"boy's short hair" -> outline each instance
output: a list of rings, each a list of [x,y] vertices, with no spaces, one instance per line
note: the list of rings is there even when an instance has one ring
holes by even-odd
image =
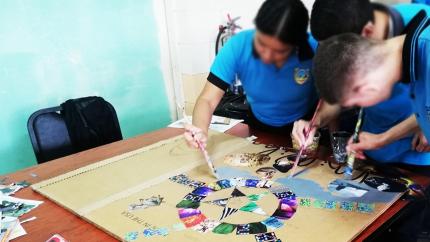
[[[326,40],[321,41],[314,58],[313,67],[313,74],[315,79],[315,83],[321,97],[330,104],[339,103],[344,99],[344,95],[348,93],[347,88],[353,86],[354,79],[375,67],[381,62],[382,56],[378,53],[382,53],[374,48],[379,42],[367,39],[357,34],[349,33],[334,36]]]

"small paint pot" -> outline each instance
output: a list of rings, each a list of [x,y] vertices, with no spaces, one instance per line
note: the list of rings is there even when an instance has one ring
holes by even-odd
[[[318,131],[314,135],[312,143],[304,150],[302,156],[309,155],[315,155],[317,151],[319,144],[319,142],[321,135]],[[291,137],[293,149],[298,150],[300,150],[300,143],[294,137],[292,133],[291,132]]]

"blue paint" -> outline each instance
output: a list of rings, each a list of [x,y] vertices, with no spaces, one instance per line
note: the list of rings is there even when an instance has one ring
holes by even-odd
[[[298,178],[280,178],[275,181],[286,186],[292,190],[298,197],[311,198],[322,200],[335,201],[346,201],[368,203],[386,203],[392,201],[394,197],[398,195],[397,193],[391,193],[381,192],[364,184],[360,184],[355,182],[347,181],[349,183],[353,184],[369,191],[361,197],[352,197],[346,198],[332,195],[329,191],[326,190],[317,183],[311,180],[304,179]]]
[[[260,179],[256,176],[247,171],[241,170],[240,169],[227,166],[223,166],[225,167],[221,167],[217,168],[217,172],[219,176],[219,179],[229,179],[241,177],[241,178],[252,179]]]

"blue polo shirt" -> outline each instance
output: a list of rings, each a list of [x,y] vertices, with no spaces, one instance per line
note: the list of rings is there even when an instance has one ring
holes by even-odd
[[[413,18],[417,15],[419,11],[424,10],[428,15],[430,12],[430,6],[429,6],[425,4],[413,4],[404,3],[400,4],[396,4],[392,6],[393,8],[399,12],[403,20],[405,26],[409,24]]]
[[[430,5],[430,0],[412,0],[412,3],[417,3],[426,4]]]
[[[404,44],[403,51],[403,68],[404,81],[410,82],[411,90],[411,97],[415,114],[421,129],[424,133],[427,139],[430,140],[430,62],[429,58],[430,54],[430,20],[425,12],[422,11],[412,20],[410,29],[408,30]]]
[[[412,102],[409,96],[410,88],[408,84],[402,83],[398,83],[394,85],[391,95],[389,99],[376,105],[364,109],[364,117],[362,129],[364,131],[376,134],[383,133],[406,119],[413,114]],[[410,136],[400,139],[379,149],[365,151],[365,154],[375,160],[382,162],[398,162],[417,165],[426,165],[430,164],[430,153],[424,153],[411,150],[411,146],[413,135]]]
[[[362,129],[364,131],[377,134],[382,133],[406,119],[414,113],[410,96],[410,85],[403,83],[397,83],[393,88],[391,96],[389,99],[374,106],[370,107],[364,109],[364,117]],[[418,165],[430,165],[430,153],[425,153],[414,151],[412,149],[412,144],[413,135],[410,136],[400,139],[379,149],[365,151],[365,154],[373,159],[383,162],[399,162]],[[420,10],[424,10],[430,13],[430,7],[422,4],[398,4],[393,6],[398,12],[402,18],[404,25],[408,25],[412,19]]]
[[[247,30],[239,33],[232,37],[223,47],[217,55],[211,67],[208,81],[223,90],[227,89],[237,77],[241,80],[248,101],[255,117],[264,124],[276,127],[280,127],[291,123],[301,118],[311,110],[315,105],[318,98],[311,73],[312,62],[310,57],[306,60],[299,60],[298,54],[294,50],[280,69],[273,64],[264,64],[259,58],[254,48],[254,42],[255,30]],[[310,45],[315,49],[317,41],[309,40]]]

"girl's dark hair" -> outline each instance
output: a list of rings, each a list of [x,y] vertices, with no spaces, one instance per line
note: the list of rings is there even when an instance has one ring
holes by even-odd
[[[308,12],[303,3],[299,0],[266,0],[260,8],[255,19],[255,23],[257,30],[263,33],[277,38],[284,43],[293,45],[297,47],[300,60],[306,60],[313,57],[313,51],[308,42],[308,35],[307,31],[309,19]]]

